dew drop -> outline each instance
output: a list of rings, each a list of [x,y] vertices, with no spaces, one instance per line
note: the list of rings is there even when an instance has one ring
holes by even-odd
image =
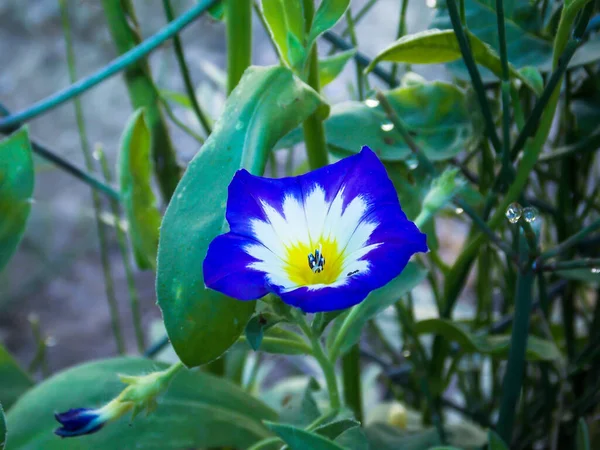
[[[101,151],[97,149],[95,150],[94,150],[92,155],[93,157],[96,161],[100,161],[101,159]]]
[[[365,105],[370,108],[374,108],[378,106],[379,106],[380,102],[378,100],[374,99],[366,99],[365,101]]]
[[[426,0],[426,5],[430,8],[436,8],[437,4],[437,0]]]
[[[515,202],[511,203],[506,211],[506,217],[509,221],[511,223],[517,223],[521,217],[523,212],[523,210],[520,204]]]
[[[381,129],[386,132],[388,132],[394,129],[394,127],[393,123],[389,122],[386,122],[381,125]]]
[[[595,267],[591,269],[591,273],[596,274],[600,274],[600,269],[599,267]]]
[[[455,213],[459,215],[463,213],[464,212],[463,208],[458,207],[455,209]]]
[[[412,170],[416,169],[418,167],[419,163],[417,158],[410,158],[406,160],[406,163],[409,169]]]
[[[523,209],[523,216],[525,221],[529,223],[530,223],[536,220],[538,212],[536,208],[532,207],[527,207]]]
[[[411,354],[411,351],[409,349],[405,349],[404,351],[403,349],[402,356],[407,359],[410,358]]]

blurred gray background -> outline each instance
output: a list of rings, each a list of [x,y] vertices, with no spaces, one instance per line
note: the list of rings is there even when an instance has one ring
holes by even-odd
[[[116,349],[111,329],[89,187],[40,159],[36,159],[36,185],[34,203],[25,236],[17,253],[0,277],[0,340],[26,367],[34,356],[36,345],[28,319],[32,313],[38,316],[44,334],[51,337],[47,358],[50,372],[93,358],[115,355]],[[58,0],[1,0],[0,7],[0,101],[13,112],[27,107],[69,84]],[[185,45],[187,59],[201,102],[214,118],[218,116],[224,97],[216,81],[225,69],[225,25],[206,16],[186,28],[181,35]],[[122,78],[117,76],[81,96],[90,142],[103,144],[113,168],[120,134],[132,110]],[[108,33],[100,2],[96,0],[70,0],[69,4],[79,77],[90,74],[117,56]],[[72,102],[30,122],[31,136],[78,166],[84,167]],[[401,1],[381,0],[357,27],[360,50],[371,58],[395,39]],[[123,325],[130,352],[135,353],[134,339],[123,267],[112,229],[109,233],[112,266]],[[152,54],[151,61],[154,76],[160,88],[184,92],[180,74],[170,43]],[[136,272],[136,283],[140,294],[147,344],[150,340],[150,325],[161,317],[155,301],[153,272]],[[135,4],[144,37],[150,36],[165,24],[161,0],[136,0]],[[259,22],[254,20],[253,63],[263,65],[277,63],[271,45]],[[411,0],[408,18],[408,32],[414,32],[427,28],[433,11],[424,0]],[[354,79],[354,64],[350,62],[340,78],[325,89],[325,94],[332,104],[350,97],[349,85]],[[198,149],[198,143],[173,126],[172,137],[182,162],[189,161]],[[461,244],[454,231],[445,226],[440,231],[443,255],[453,254],[453,247]],[[429,79],[446,78],[441,67],[418,67],[414,69]],[[182,109],[175,109],[176,115],[196,128],[193,115]],[[194,3],[188,0],[172,0],[179,15]],[[329,51],[329,44],[322,40],[318,44],[321,54]],[[355,13],[367,1],[353,0],[352,8]],[[453,239],[443,239],[444,234],[455,234]],[[345,24],[338,24],[336,30],[344,29]]]

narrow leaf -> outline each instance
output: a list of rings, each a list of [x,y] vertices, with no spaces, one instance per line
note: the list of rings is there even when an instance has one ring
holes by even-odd
[[[588,427],[586,422],[584,418],[579,418],[577,427],[576,446],[576,450],[590,450],[591,446]]]
[[[4,450],[6,444],[7,434],[7,430],[4,412],[3,409],[1,402],[0,405],[0,450]]]
[[[2,345],[0,345],[0,403],[8,410],[18,398],[34,384],[32,380],[29,376],[17,363]]]
[[[25,127],[0,142],[0,272],[2,271],[15,251],[23,235],[31,207],[31,203],[34,185],[34,173],[31,146],[28,136],[28,129]]]
[[[342,71],[349,60],[353,58],[356,53],[355,49],[347,50],[319,60],[319,74],[320,86],[323,87],[332,82]]]
[[[138,109],[129,120],[121,138],[119,157],[119,175],[121,196],[129,226],[129,234],[137,264],[140,269],[155,269],[161,216],[156,206],[156,199],[152,190],[151,134],[146,123],[144,109]]]
[[[157,294],[168,335],[178,356],[187,366],[197,366],[211,361],[223,354],[240,336],[255,309],[255,302],[238,301],[206,288],[203,277],[203,263],[210,241],[226,230],[225,213],[228,186],[236,171],[244,167],[253,174],[262,175],[269,154],[276,142],[319,108],[319,113],[328,113],[328,108],[316,92],[293,75],[289,69],[282,67],[253,67],[248,69],[227,101],[224,112],[207,141],[190,163],[167,209],[161,229],[158,257]]]
[[[509,450],[508,447],[500,437],[499,435],[492,430],[489,430],[488,435],[489,450]]]
[[[308,41],[309,45],[320,35],[334,26],[341,18],[344,14],[350,3],[350,0],[323,0],[316,12],[314,17]]]
[[[290,425],[279,424],[268,421],[264,423],[274,432],[289,446],[290,450],[304,450],[308,449],[315,450],[344,450],[344,448],[320,435],[303,430]]]

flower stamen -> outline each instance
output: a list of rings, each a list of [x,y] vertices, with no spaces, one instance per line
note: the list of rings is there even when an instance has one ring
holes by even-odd
[[[311,270],[315,273],[320,273],[324,268],[325,263],[325,259],[322,253],[322,246],[319,242],[319,248],[315,250],[314,254],[310,253],[308,256],[308,263]]]

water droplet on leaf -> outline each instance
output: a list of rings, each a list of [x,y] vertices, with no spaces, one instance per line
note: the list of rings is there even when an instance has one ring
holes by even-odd
[[[456,214],[460,214],[459,215],[463,213],[464,212],[463,208],[457,207],[455,210]]]
[[[378,100],[374,99],[366,99],[365,101],[365,105],[370,108],[374,108],[378,106],[380,102]]]
[[[406,163],[409,169],[412,170],[416,169],[418,167],[419,163],[417,158],[410,158],[406,160]]]
[[[600,272],[600,268],[596,267],[595,267],[591,269],[591,272],[594,274],[599,274]]]
[[[519,203],[514,202],[509,205],[509,206],[505,213],[506,217],[509,221],[509,222],[513,224],[518,222],[522,215],[523,211],[523,209]]]
[[[532,207],[527,207],[523,209],[523,218],[524,218],[526,222],[530,223],[536,220],[538,212],[536,208]]]
[[[381,129],[386,132],[392,131],[394,127],[393,123],[389,122],[386,122],[381,125]]]

